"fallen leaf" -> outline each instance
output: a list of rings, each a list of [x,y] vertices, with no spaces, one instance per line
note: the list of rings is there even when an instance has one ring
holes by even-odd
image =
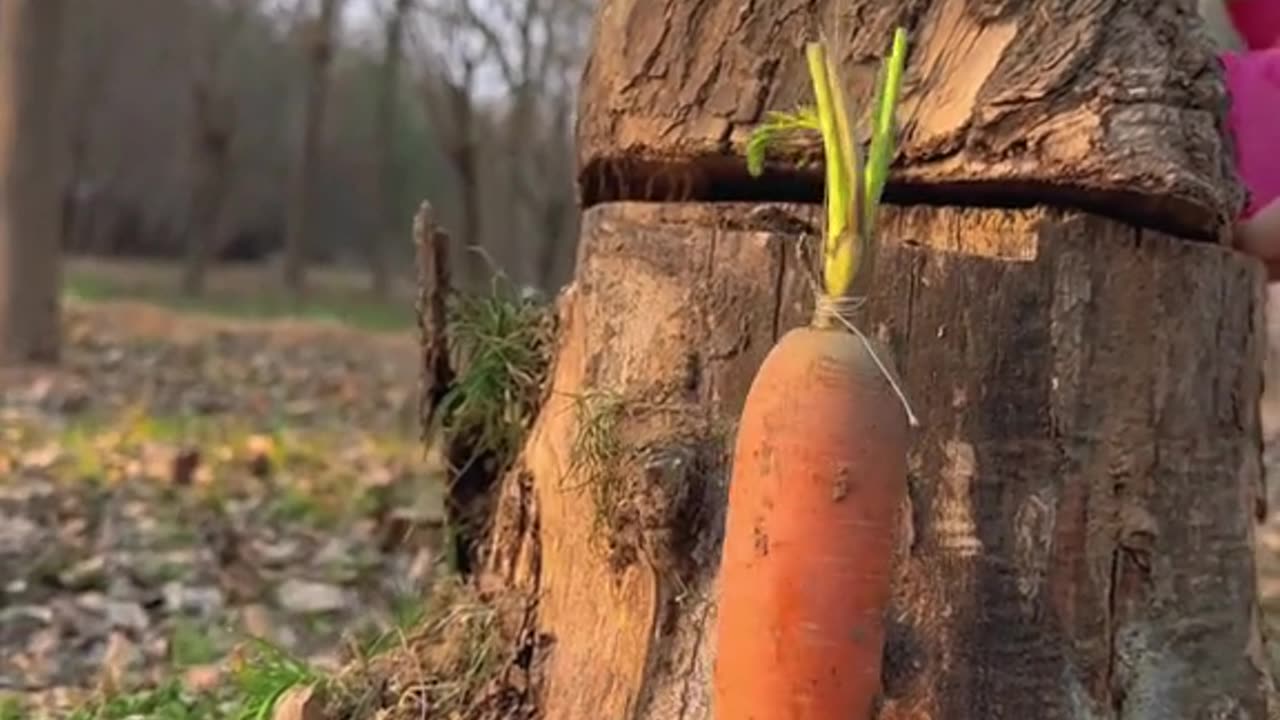
[[[184,487],[192,484],[195,478],[195,474],[200,465],[201,457],[199,450],[195,448],[186,448],[176,454],[172,462],[171,481],[176,485]]]
[[[183,673],[182,684],[187,691],[194,694],[206,693],[215,689],[220,685],[225,674],[224,669],[221,665],[212,664],[196,666],[189,668]]]
[[[142,657],[137,647],[122,632],[112,632],[107,641],[107,645],[103,655],[100,676],[101,689],[107,694],[112,694],[128,686],[129,674],[140,664]]]
[[[106,579],[105,575],[107,565],[105,555],[96,555],[76,563],[58,574],[58,581],[64,587],[71,590],[81,591],[92,588],[100,588],[104,586]]]
[[[324,720],[323,706],[320,694],[315,686],[297,686],[286,691],[277,702],[271,720]]]
[[[20,460],[21,465],[33,470],[47,470],[55,465],[62,456],[62,450],[59,444],[51,442],[38,448],[30,450],[23,454]]]

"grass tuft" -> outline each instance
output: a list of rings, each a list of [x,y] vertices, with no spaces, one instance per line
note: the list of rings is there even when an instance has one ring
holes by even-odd
[[[223,648],[219,644],[215,633],[210,632],[210,629],[183,617],[176,622],[170,638],[170,661],[176,668],[188,668],[213,663],[221,657]]]
[[[277,703],[285,693],[295,687],[320,683],[324,680],[319,674],[304,662],[292,656],[282,649],[259,639],[251,639],[246,653],[236,658],[233,675],[233,686],[238,702],[237,712],[230,716],[235,720],[265,720],[269,718]]]
[[[495,697],[505,668],[512,662],[515,636],[502,621],[505,616],[497,603],[487,602],[476,589],[456,576],[441,581],[420,607],[413,628],[394,631],[395,644],[382,643],[376,657],[362,657],[335,681],[341,687],[342,699],[336,718],[370,718],[381,708],[380,717],[409,718],[467,718]]]
[[[589,488],[595,509],[594,525],[597,533],[611,531],[624,495],[620,474],[627,450],[619,431],[625,408],[624,398],[616,392],[593,390],[572,397],[577,421],[570,453],[570,474],[579,472],[585,475],[584,487]]]
[[[452,363],[458,374],[453,386],[443,399],[445,432],[450,436],[473,435],[479,448],[493,452],[506,464],[516,453],[538,406],[548,363],[551,337],[548,306],[514,296],[496,285],[490,294],[452,297],[449,334]]]
[[[70,716],[68,720],[133,720],[140,717],[149,720],[207,720],[224,716],[216,698],[212,696],[198,696],[187,693],[176,679],[155,688],[117,695],[103,699],[77,710]]]
[[[17,696],[0,695],[0,720],[25,720],[27,711],[25,705]]]

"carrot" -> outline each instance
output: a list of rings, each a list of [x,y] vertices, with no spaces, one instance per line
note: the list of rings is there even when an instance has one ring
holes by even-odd
[[[817,110],[775,115],[748,147],[749,166],[758,173],[769,136],[798,129],[821,132],[827,163],[827,217],[825,230],[823,287],[811,325],[789,331],[771,350],[754,379],[741,416],[734,458],[719,582],[719,606],[713,707],[715,720],[855,720],[870,717],[879,689],[885,613],[891,594],[892,561],[899,510],[905,495],[909,425],[916,422],[882,349],[874,349],[847,316],[869,284],[875,253],[874,221],[891,154],[892,120],[905,54],[905,32],[897,30],[891,55],[881,74],[865,171],[850,130],[852,115],[823,45],[811,43],[806,52],[817,101]]]

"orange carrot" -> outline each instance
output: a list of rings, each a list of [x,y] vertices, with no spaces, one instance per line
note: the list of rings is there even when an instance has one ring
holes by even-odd
[[[785,335],[767,357],[751,387],[738,432],[721,569],[714,717],[718,720],[860,720],[868,717],[879,689],[885,608],[889,600],[895,527],[905,488],[908,423],[903,410],[862,341],[841,329],[796,328]]]
[[[881,75],[869,155],[864,165],[852,142],[851,118],[831,60],[819,43],[806,48],[817,101],[817,112],[778,116],[766,133],[799,127],[822,132],[827,165],[827,216],[823,291],[811,326],[791,330],[771,350],[751,385],[738,429],[719,582],[719,605],[713,713],[716,720],[866,720],[879,693],[885,614],[890,599],[896,527],[905,494],[909,425],[915,422],[884,351],[874,349],[848,318],[870,281],[875,255],[875,213],[888,169],[895,103],[905,54],[905,34],[895,35],[894,52]],[[755,143],[751,167],[762,165],[763,141]]]

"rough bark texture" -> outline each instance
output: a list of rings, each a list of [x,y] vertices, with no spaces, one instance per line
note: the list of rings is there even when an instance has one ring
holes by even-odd
[[[1188,243],[1092,216],[1059,211],[918,208],[887,212],[876,294],[861,325],[891,346],[924,426],[914,440],[881,718],[1264,719],[1266,675],[1258,622],[1252,544],[1254,503],[1261,490],[1258,406],[1262,363],[1261,268],[1215,245]],[[721,537],[731,431],[754,372],[779,332],[804,321],[812,298],[796,251],[813,210],[795,206],[606,204],[586,213],[576,282],[562,299],[561,333],[549,400],[500,499],[488,578],[537,595],[537,629],[552,639],[543,672],[542,717],[562,720],[707,718],[714,627],[713,586]],[[600,428],[608,428],[613,444],[583,442]],[[599,408],[617,408],[606,425]]]
[[[801,45],[823,30],[839,45],[857,98],[869,98],[876,66],[898,24],[910,30],[911,48],[903,95],[901,148],[890,196],[957,204],[1035,204],[1047,199],[1195,237],[1213,238],[1241,205],[1242,194],[1221,136],[1225,95],[1213,49],[1196,16],[1197,0],[910,0],[772,0],[768,3],[737,0],[605,0],[597,18],[595,52],[585,73],[579,116],[579,160],[585,202],[679,196],[696,200],[820,200],[819,141],[801,142],[778,154],[771,182],[750,181],[740,158],[747,136],[768,110],[789,110],[812,101]],[[809,170],[782,170],[811,161]]]
[[[454,379],[454,370],[451,365],[449,355],[447,325],[447,300],[451,290],[448,234],[437,224],[434,208],[424,200],[415,214],[412,228],[417,274],[417,293],[416,312],[419,328],[421,377],[419,419],[424,438],[434,425],[443,399]]]
[[[442,426],[437,424],[448,411],[444,406],[459,372],[451,360],[447,306],[452,287],[450,270],[449,235],[436,221],[433,206],[424,201],[415,215],[413,229],[418,277],[417,315],[419,328],[421,378],[419,418],[424,447]],[[456,433],[440,432],[449,481],[444,502],[445,522],[450,538],[448,565],[465,576],[471,574],[478,545],[482,543],[494,502],[492,490],[498,472],[493,469],[494,453],[480,448],[474,433]]]
[[[65,4],[62,0],[0,0],[0,365],[56,361],[60,353],[60,257],[62,166],[58,104],[58,61]]]

